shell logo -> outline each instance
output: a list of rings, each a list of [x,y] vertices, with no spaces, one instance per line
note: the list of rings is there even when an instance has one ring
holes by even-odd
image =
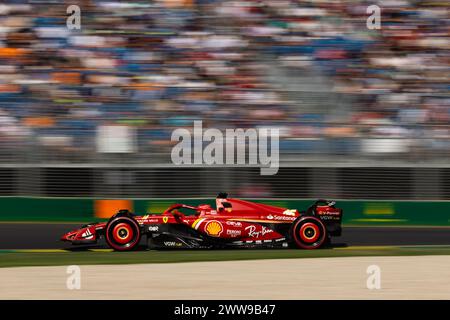
[[[205,229],[206,233],[210,236],[217,237],[223,232],[223,228],[222,224],[219,221],[213,220],[211,221],[210,221],[205,225]]]

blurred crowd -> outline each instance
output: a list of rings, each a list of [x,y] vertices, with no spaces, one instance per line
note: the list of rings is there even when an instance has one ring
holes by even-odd
[[[49,160],[65,155],[83,160],[97,151],[96,137],[100,126],[129,126],[136,134],[137,154],[166,153],[173,144],[169,139],[174,128],[192,126],[192,120],[203,120],[205,127],[223,128],[278,127],[282,131],[281,151],[306,155],[331,154],[350,157],[364,154],[385,155],[448,156],[450,145],[449,53],[450,45],[449,1],[390,0],[382,1],[323,0],[309,1],[281,0],[233,0],[75,1],[5,0],[0,5],[0,148],[2,154],[13,154],[20,150],[31,158],[30,150],[49,153]],[[351,96],[350,104],[313,110],[305,107],[305,101],[293,99],[280,85],[268,80],[274,65],[282,70],[319,74],[330,83],[329,89],[317,94]],[[74,4],[81,8],[81,30],[69,30],[66,25],[68,6]],[[367,29],[367,6],[376,4],[381,8],[381,29]]]

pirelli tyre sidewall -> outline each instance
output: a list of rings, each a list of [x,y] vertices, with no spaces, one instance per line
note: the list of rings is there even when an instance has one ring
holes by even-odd
[[[120,251],[129,251],[134,249],[139,244],[141,237],[141,232],[140,227],[134,219],[130,217],[122,217],[124,216],[111,219],[108,223],[106,227],[105,237],[108,245],[115,250]]]
[[[293,224],[291,230],[291,238],[294,244],[297,248],[308,249],[316,249],[322,247],[326,243],[327,237],[327,233],[326,229],[324,225],[318,218],[311,216],[304,216],[298,218]]]

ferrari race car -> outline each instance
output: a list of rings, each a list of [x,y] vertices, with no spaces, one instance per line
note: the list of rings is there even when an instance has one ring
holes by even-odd
[[[259,203],[230,198],[224,193],[220,193],[216,199],[216,209],[208,205],[191,206],[182,204],[175,204],[171,206],[162,214],[148,214],[141,216],[135,215],[127,210],[121,210],[110,218],[108,222],[87,224],[62,236],[61,240],[70,242],[75,245],[96,244],[100,238],[104,238],[108,246],[118,251],[127,251],[135,249],[141,240],[142,236],[146,236],[148,246],[155,249],[170,248],[204,248],[261,247],[271,248],[292,247],[307,249],[317,249],[329,242],[332,236],[341,236],[342,209],[336,208],[334,201],[318,200],[304,212],[293,209],[287,209]]]

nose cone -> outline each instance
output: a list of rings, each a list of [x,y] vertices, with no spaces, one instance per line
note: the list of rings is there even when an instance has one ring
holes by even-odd
[[[71,231],[63,235],[60,239],[60,241],[72,241],[75,237],[78,232],[78,230],[76,231]]]

